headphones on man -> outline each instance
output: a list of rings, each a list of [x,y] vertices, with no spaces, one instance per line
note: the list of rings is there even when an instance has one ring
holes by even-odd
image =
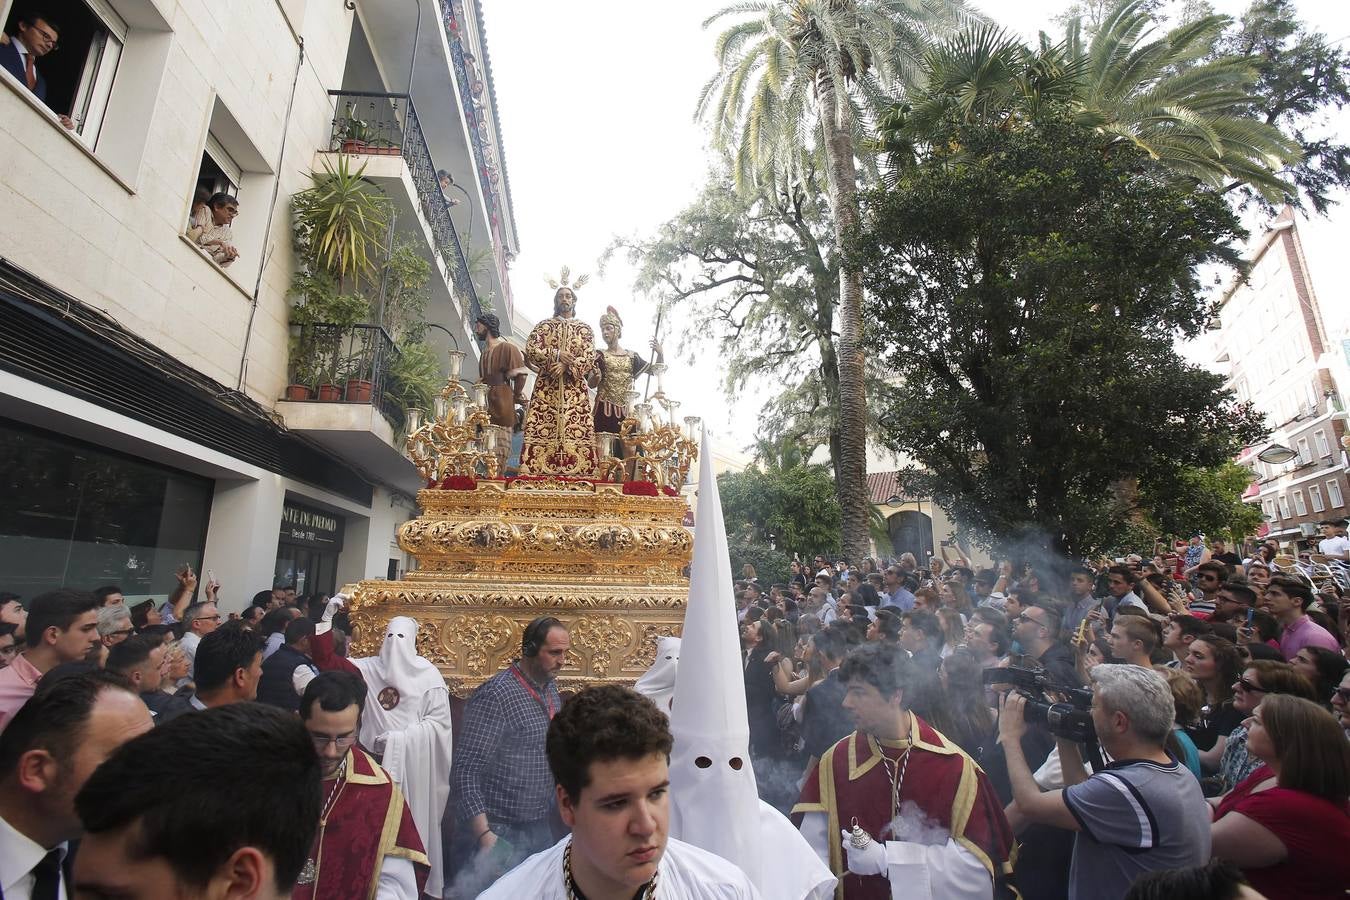
[[[530,622],[524,630],[522,640],[522,656],[526,658],[533,658],[537,656],[547,638],[548,633],[555,627],[562,627],[562,622],[553,616],[541,616]]]

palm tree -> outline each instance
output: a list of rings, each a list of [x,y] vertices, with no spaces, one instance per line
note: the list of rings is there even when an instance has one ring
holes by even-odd
[[[748,190],[779,179],[796,180],[812,160],[827,174],[837,244],[859,221],[857,194],[857,149],[865,127],[890,103],[891,92],[911,83],[918,72],[915,65],[933,33],[953,26],[966,15],[959,0],[761,0],[732,5],[705,20],[705,28],[733,15],[740,18],[717,37],[715,48],[719,69],[701,91],[698,117],[712,119],[714,142],[734,159],[737,186]],[[845,552],[856,559],[867,554],[869,509],[866,487],[866,405],[861,313],[862,291],[860,272],[845,263],[840,266],[839,339],[840,430],[837,490],[842,511],[842,540]],[[862,161],[867,168],[875,166],[870,154]]]
[[[947,139],[946,128],[956,122],[992,122],[1008,127],[1035,124],[1047,110],[1067,110],[1077,122],[1100,132],[1107,147],[1126,144],[1138,147],[1177,176],[1221,190],[1248,183],[1273,201],[1285,197],[1289,188],[1276,177],[1280,167],[1300,157],[1298,145],[1258,118],[1257,100],[1250,91],[1258,76],[1250,60],[1242,56],[1214,56],[1215,43],[1230,20],[1213,14],[1155,36],[1145,0],[1125,0],[1113,10],[1085,45],[1079,20],[1069,22],[1064,41],[1052,46],[1044,33],[1036,50],[990,24],[975,25],[943,45],[932,48],[922,62],[925,84],[905,105],[895,104],[881,116],[878,144],[897,168],[914,161],[919,145],[938,145],[944,153],[960,153]]]

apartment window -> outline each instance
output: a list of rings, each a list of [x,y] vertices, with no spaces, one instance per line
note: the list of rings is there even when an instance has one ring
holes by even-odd
[[[1286,496],[1281,495],[1278,499],[1278,503],[1280,518],[1290,518],[1291,516],[1288,500]]]
[[[228,266],[232,277],[246,283],[258,264],[256,249],[261,245],[266,217],[266,198],[271,194],[272,180],[271,168],[238,120],[217,96],[214,102],[210,122],[204,135],[199,166],[184,208],[184,231],[188,238],[223,268]],[[222,193],[235,201],[212,210],[207,201]],[[236,211],[237,219],[224,216],[219,223],[213,218],[231,207]]]
[[[1297,440],[1298,460],[1300,465],[1306,464],[1312,462],[1312,455],[1309,443],[1306,438],[1300,438]]]
[[[1309,486],[1308,490],[1308,494],[1312,507],[1313,511],[1319,513],[1325,511],[1325,504],[1320,486],[1314,484]]]
[[[1295,490],[1293,493],[1294,509],[1298,516],[1306,516],[1308,511],[1303,491],[1301,490]]]
[[[1276,511],[1275,506],[1273,501],[1267,499],[1262,502],[1262,509],[1267,519],[1274,519]]]
[[[1325,430],[1319,430],[1314,433],[1314,441],[1316,446],[1317,452],[1320,457],[1330,457],[1332,453]]]
[[[1328,500],[1332,508],[1340,508],[1345,504],[1340,486],[1338,480],[1330,480],[1326,482]]]
[[[43,102],[57,115],[70,117],[72,131],[91,147],[95,144],[104,121],[113,87],[113,82],[127,37],[127,25],[105,0],[73,0],[57,7],[49,27],[59,35],[56,47],[45,54],[36,65],[40,84],[33,91],[42,93]],[[31,10],[31,4],[16,3],[6,19],[5,32],[11,35],[18,34],[18,19]]]

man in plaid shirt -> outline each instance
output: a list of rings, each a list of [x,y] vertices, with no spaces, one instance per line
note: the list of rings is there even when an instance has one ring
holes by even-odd
[[[521,658],[479,687],[467,703],[460,728],[450,779],[455,822],[450,854],[456,896],[472,897],[517,863],[554,842],[549,823],[555,783],[544,751],[548,725],[562,704],[555,681],[571,644],[568,629],[554,617],[539,617],[524,630]]]

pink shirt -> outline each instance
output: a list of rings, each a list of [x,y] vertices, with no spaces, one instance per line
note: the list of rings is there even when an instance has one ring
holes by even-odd
[[[1336,652],[1340,652],[1340,647],[1334,636],[1307,616],[1303,615],[1284,629],[1279,642],[1279,649],[1288,661],[1293,661],[1299,650],[1307,646],[1322,647]]]
[[[0,731],[6,726],[10,718],[31,698],[42,675],[27,659],[21,652],[16,655],[9,666],[0,670]]]

